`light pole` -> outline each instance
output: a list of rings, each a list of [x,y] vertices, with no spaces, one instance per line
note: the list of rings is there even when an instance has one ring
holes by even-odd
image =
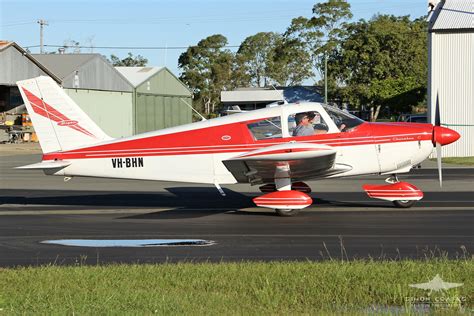
[[[324,57],[325,62],[324,75],[325,86],[324,95],[324,103],[328,104],[328,96],[327,94],[328,90],[327,83],[328,85],[327,74],[327,52],[325,52]]]

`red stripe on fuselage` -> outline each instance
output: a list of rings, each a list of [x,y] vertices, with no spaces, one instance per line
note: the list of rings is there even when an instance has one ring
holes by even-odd
[[[302,143],[325,144],[333,147],[366,145],[399,142],[419,141],[432,140],[432,125],[428,124],[413,126],[365,123],[358,126],[354,131],[342,133],[322,134],[300,137],[277,138],[255,141],[244,122],[235,123],[173,133],[121,141],[64,152],[52,153],[43,156],[43,160],[62,159],[76,159],[107,158],[141,156],[162,156],[231,153],[240,153],[294,141]],[[222,140],[223,135],[231,136],[230,140]]]

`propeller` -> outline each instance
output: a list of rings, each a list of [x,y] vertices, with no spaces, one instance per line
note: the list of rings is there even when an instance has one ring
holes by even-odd
[[[433,138],[432,140],[433,144],[436,148],[437,159],[437,163],[439,178],[440,187],[442,187],[442,153],[441,146],[447,145],[452,143],[456,141],[460,138],[460,134],[453,130],[445,127],[441,127],[441,122],[439,102],[439,94],[437,94],[436,101],[435,116],[435,120],[433,130]]]
[[[437,164],[439,179],[440,187],[442,187],[442,155],[441,144],[435,137],[436,145]],[[435,117],[435,126],[441,126],[440,112],[439,105],[439,94],[437,94],[436,102]]]

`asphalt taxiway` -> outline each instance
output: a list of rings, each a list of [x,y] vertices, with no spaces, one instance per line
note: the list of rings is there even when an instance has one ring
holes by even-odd
[[[474,234],[474,169],[445,168],[443,188],[439,188],[436,169],[416,169],[402,178],[416,185],[425,192],[425,197],[411,209],[403,210],[395,208],[388,202],[369,199],[361,189],[363,183],[382,183],[384,178],[375,176],[310,182],[314,204],[295,217],[289,218],[277,217],[274,212],[254,207],[251,199],[259,194],[258,188],[245,185],[232,185],[225,188],[227,196],[222,198],[214,187],[173,183],[83,178],[75,178],[65,184],[60,177],[46,177],[41,172],[13,170],[12,167],[40,161],[37,155],[12,155],[0,157],[0,266],[32,265],[53,263],[60,264],[125,262],[134,263],[177,261],[316,260],[331,258],[421,258],[446,254],[451,257],[470,256],[473,250]],[[207,246],[167,246],[132,248],[75,247],[41,243],[42,241],[60,239],[201,239],[215,242]]]

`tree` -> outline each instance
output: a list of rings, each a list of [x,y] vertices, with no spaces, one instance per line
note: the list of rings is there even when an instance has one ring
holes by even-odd
[[[323,33],[311,23],[310,19],[300,16],[299,18],[294,18],[284,34],[284,41],[288,50],[292,47],[297,46],[302,48],[305,65],[310,68],[310,76],[314,75],[313,69],[316,69],[316,53],[322,44]]]
[[[220,101],[220,91],[233,88],[233,72],[234,56],[229,50],[224,48],[227,44],[227,37],[217,34],[208,37],[202,40],[195,46],[191,46],[184,52],[180,56],[178,60],[178,67],[183,70],[180,79],[184,82],[194,91],[197,108],[202,107],[207,115],[215,110]]]
[[[274,54],[273,55],[273,60],[267,71],[272,80],[282,86],[300,85],[305,79],[310,78],[313,74],[311,64],[311,57],[306,48],[303,42],[296,38],[282,37],[277,41]]]
[[[269,78],[269,69],[272,68],[272,64],[274,57],[276,44],[281,38],[280,34],[273,32],[261,32],[254,35],[247,37],[241,44],[236,54],[236,61],[241,70],[244,77],[252,86],[261,87],[267,86],[267,82]]]
[[[313,8],[313,12],[316,16],[311,19],[311,23],[317,27],[321,28],[322,31],[326,40],[325,44],[320,47],[320,49],[316,50],[316,68],[320,70],[321,74],[324,70],[325,93],[324,101],[328,103],[328,86],[329,78],[327,62],[328,60],[328,56],[334,51],[338,44],[341,36],[343,33],[343,28],[340,27],[344,25],[343,22],[352,18],[352,14],[350,10],[350,4],[345,1],[347,0],[328,0],[328,2],[315,4]]]
[[[306,46],[298,38],[286,37],[280,34],[272,32],[260,32],[245,39],[240,46],[236,54],[236,60],[237,72],[235,77],[240,79],[239,84],[252,85],[258,87],[264,87],[275,83],[279,85],[292,85],[299,84],[312,75],[310,57],[306,50]]]
[[[310,18],[300,17],[293,19],[290,25],[284,35],[286,39],[292,39],[293,43],[300,42],[298,45],[303,45],[310,56],[312,67],[322,75],[324,71],[324,54],[328,54],[337,46],[338,40],[343,32],[342,23],[348,19],[352,18],[352,14],[350,10],[350,4],[343,0],[329,0],[326,2],[318,3],[313,6],[312,12],[314,16]]]
[[[346,25],[346,34],[338,48],[330,57],[329,67],[330,73],[334,74],[334,78],[343,84],[337,93],[342,99],[356,106],[367,105],[371,108],[371,120],[376,120],[381,107],[388,106],[400,110],[404,110],[423,101],[426,88],[427,76],[427,63],[426,22],[422,18],[412,21],[407,16],[397,17],[390,15],[378,15],[368,21],[362,20]]]
[[[313,6],[313,13],[315,16],[311,18],[310,23],[315,27],[319,27],[321,31],[326,39],[326,44],[322,46],[327,51],[331,50],[337,45],[337,41],[344,32],[343,26],[345,21],[351,19],[353,15],[350,10],[350,4],[345,0],[329,0],[324,3],[318,3]]]
[[[143,67],[147,65],[148,61],[148,59],[140,55],[138,55],[134,57],[132,53],[130,52],[129,52],[127,57],[123,59],[121,59],[113,54],[111,54],[109,62],[115,67],[119,66],[132,67]]]

